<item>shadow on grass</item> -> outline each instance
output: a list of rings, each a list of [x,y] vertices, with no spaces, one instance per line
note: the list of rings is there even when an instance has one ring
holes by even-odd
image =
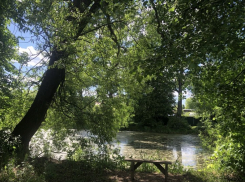
[[[190,172],[187,172],[187,173],[183,175],[184,181],[193,182],[208,182],[204,176],[200,177],[202,176],[199,176],[195,175]]]
[[[45,179],[45,181],[50,182],[83,182],[92,181],[96,182],[103,181],[110,181],[110,180],[107,175],[109,169],[108,168],[108,164],[104,164],[100,162],[99,163],[88,161],[68,161],[70,160],[62,161],[40,158],[34,160],[33,164],[34,168],[34,171],[39,175],[44,175]]]
[[[106,181],[123,182],[127,182],[131,181],[131,173],[129,169],[125,169],[118,170],[117,166],[113,163],[109,163],[106,161],[95,161],[91,160],[77,161],[68,161],[70,160],[61,161],[45,158],[37,158],[33,160],[32,164],[34,168],[34,172],[38,175],[43,175],[45,179],[45,182],[102,182]],[[217,180],[218,178],[210,173],[206,173],[194,171],[187,171],[186,173],[173,175],[174,174],[169,174],[168,181],[171,182],[216,182]],[[164,181],[165,177],[162,173],[157,173],[137,172],[136,170],[135,175],[135,182],[153,182]],[[218,180],[220,182],[223,180]]]

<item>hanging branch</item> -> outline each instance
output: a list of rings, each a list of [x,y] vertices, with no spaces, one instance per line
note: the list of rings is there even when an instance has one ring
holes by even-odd
[[[164,35],[162,31],[161,30],[161,21],[160,20],[158,11],[155,5],[153,0],[150,0],[150,2],[154,10],[156,19],[157,21],[157,29],[158,35],[159,33],[162,38],[163,41],[164,39]]]
[[[111,25],[110,16],[108,13],[105,13],[107,22],[107,26],[110,32],[112,40],[114,41],[117,46],[118,50],[117,55],[117,57],[119,57],[120,51],[120,45],[118,41],[117,37],[114,32]]]
[[[244,73],[245,73],[245,69],[243,69],[230,83],[229,82],[229,86],[232,82],[235,83],[240,76]]]

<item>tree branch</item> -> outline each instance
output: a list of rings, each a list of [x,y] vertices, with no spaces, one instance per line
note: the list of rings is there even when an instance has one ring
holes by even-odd
[[[159,33],[162,38],[163,41],[164,39],[164,35],[162,31],[161,30],[161,23],[158,12],[153,0],[150,0],[150,2],[154,10],[156,19],[157,21],[157,29],[158,35]]]

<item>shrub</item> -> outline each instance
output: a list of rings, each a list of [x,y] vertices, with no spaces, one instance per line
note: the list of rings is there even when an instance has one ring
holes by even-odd
[[[16,156],[16,152],[15,150],[19,147],[20,143],[20,142],[19,138],[15,137],[14,139],[11,135],[11,134],[10,130],[6,129],[7,130],[0,130],[0,171],[8,162],[11,158],[15,158]]]
[[[190,127],[186,119],[185,118],[171,117],[169,119],[168,126],[169,128],[174,129],[190,129]]]

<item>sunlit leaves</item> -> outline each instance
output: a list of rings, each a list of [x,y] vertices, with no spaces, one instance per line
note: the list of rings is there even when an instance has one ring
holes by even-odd
[[[244,128],[244,98],[244,13],[243,1],[196,1],[186,0],[166,1],[156,0],[132,1],[128,0],[118,1],[91,1],[88,6],[74,5],[75,1],[60,1],[24,0],[16,2],[18,9],[25,12],[24,16],[20,15],[12,17],[16,8],[15,4],[9,3],[5,0],[0,8],[7,11],[0,11],[1,34],[0,51],[1,65],[0,70],[1,86],[0,97],[1,106],[4,110],[11,105],[10,100],[12,92],[12,80],[6,76],[10,73],[17,73],[10,61],[14,58],[22,65],[27,64],[28,59],[27,55],[15,55],[14,47],[17,39],[7,30],[7,24],[11,18],[17,21],[22,31],[28,31],[36,37],[38,47],[46,52],[46,56],[50,57],[53,50],[63,53],[51,68],[65,69],[66,77],[56,94],[56,98],[46,120],[43,127],[56,129],[77,127],[89,129],[100,136],[102,140],[108,140],[115,134],[119,127],[126,124],[133,112],[133,106],[141,99],[142,103],[146,103],[151,100],[151,105],[157,104],[161,106],[160,100],[168,104],[166,109],[172,110],[171,105],[172,99],[171,95],[166,99],[164,93],[170,94],[175,87],[173,83],[175,79],[184,80],[188,76],[197,99],[204,112],[209,112],[217,114],[211,122],[218,122],[215,128],[207,121],[207,136],[215,135],[214,138],[217,142],[217,150],[231,150],[240,159],[243,154],[241,148],[245,144],[242,135]],[[32,97],[21,97],[29,91],[16,92],[17,96],[12,102],[18,107],[7,117],[15,116],[14,120],[19,120],[30,105]],[[96,11],[90,12],[93,5],[97,5]],[[35,76],[37,72],[33,71],[26,74]],[[234,160],[229,156],[225,156],[228,162]],[[89,90],[95,91],[90,95],[84,93]],[[8,125],[14,125],[17,121],[14,121]],[[155,84],[154,79],[160,79]],[[148,94],[148,98],[141,97]],[[226,139],[222,144],[222,137]],[[234,163],[244,164],[239,162]]]
[[[6,113],[5,111],[11,107],[12,103],[11,104],[11,100],[13,97],[13,90],[16,85],[15,84],[15,75],[17,72],[14,65],[13,64],[13,60],[18,58],[17,57],[16,51],[15,47],[17,43],[17,40],[13,34],[8,30],[7,26],[9,23],[11,18],[15,19],[15,17],[16,4],[14,4],[18,2],[5,0],[1,2],[0,9],[0,63],[0,122],[3,122],[3,121],[5,117]],[[0,124],[0,129],[1,127],[1,123]]]

